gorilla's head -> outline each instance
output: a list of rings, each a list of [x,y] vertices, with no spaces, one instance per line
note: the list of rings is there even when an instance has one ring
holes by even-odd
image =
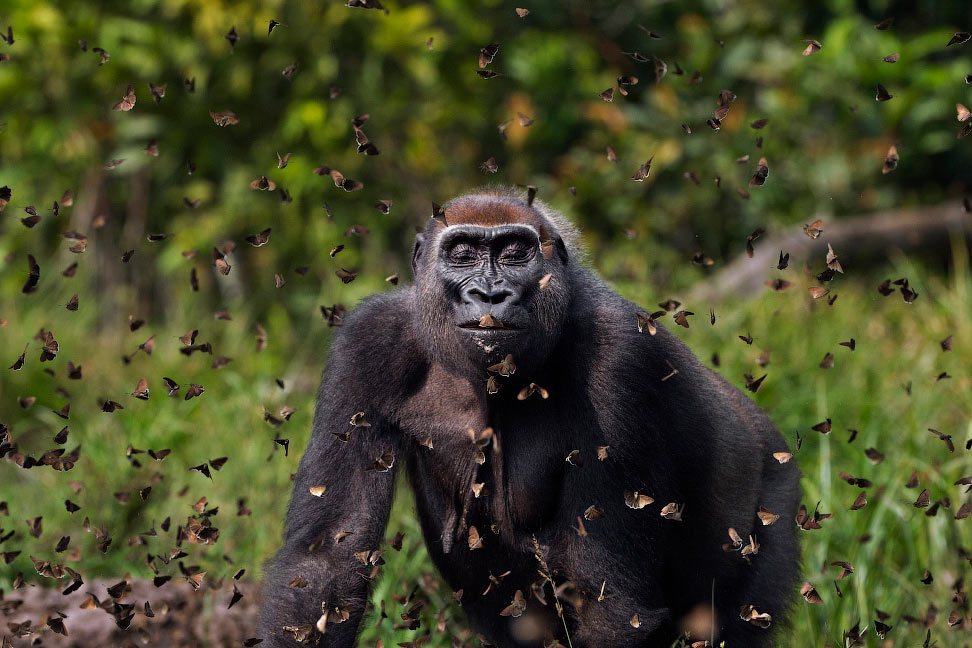
[[[512,354],[519,378],[525,378],[542,366],[561,336],[570,300],[570,255],[563,237],[576,235],[570,225],[535,200],[531,207],[525,198],[514,193],[493,190],[459,197],[443,205],[445,219],[431,220],[425,231],[417,236],[412,263],[418,297],[417,313],[432,359],[455,373],[480,378],[487,375],[486,368]]]

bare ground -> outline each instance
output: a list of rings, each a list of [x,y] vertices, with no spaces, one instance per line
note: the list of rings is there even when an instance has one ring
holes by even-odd
[[[256,636],[259,588],[256,584],[243,582],[205,583],[196,591],[188,583],[172,581],[157,589],[151,581],[133,581],[129,583],[130,590],[116,600],[106,590],[119,582],[95,581],[66,596],[58,590],[26,585],[14,591],[0,593],[0,643],[4,636],[14,648],[39,645],[65,647],[118,646],[190,648],[241,646],[245,640]],[[47,622],[61,616],[66,634],[57,634]],[[134,612],[128,629],[122,629],[116,621],[116,615],[123,619]],[[234,583],[243,597],[229,609]],[[18,626],[29,620],[31,626],[18,633]],[[153,617],[146,616],[145,601],[149,602]],[[92,595],[104,606],[92,607]]]

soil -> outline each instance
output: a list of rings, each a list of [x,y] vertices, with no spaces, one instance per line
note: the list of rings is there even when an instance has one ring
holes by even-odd
[[[187,582],[172,581],[157,589],[151,581],[132,581],[121,598],[113,599],[106,590],[120,582],[96,581],[84,585],[77,591],[64,597],[59,590],[28,586],[9,592],[0,592],[0,645],[18,648],[31,646],[74,647],[83,648],[98,646],[136,647],[155,646],[177,648],[190,648],[242,646],[245,639],[256,637],[259,605],[257,584],[244,582],[204,583],[197,591]],[[48,620],[62,617],[65,635],[56,633],[48,624]],[[134,616],[125,630],[116,621],[116,616],[123,620],[134,611]],[[27,634],[18,637],[17,625],[31,621]],[[234,584],[244,597],[228,608],[234,592]],[[152,617],[146,616],[145,601],[150,603]],[[93,595],[102,606],[91,607]],[[113,601],[122,606],[135,605],[130,609],[113,605]],[[2,643],[4,636],[12,643]]]

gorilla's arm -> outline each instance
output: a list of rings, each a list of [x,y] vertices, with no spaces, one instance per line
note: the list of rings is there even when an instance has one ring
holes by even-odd
[[[269,646],[297,646],[292,636],[282,636],[284,626],[315,626],[322,615],[322,604],[330,611],[319,646],[352,647],[365,609],[371,564],[364,565],[353,554],[379,549],[391,506],[396,469],[399,462],[399,433],[382,418],[375,405],[381,388],[374,347],[367,348],[367,327],[376,324],[353,316],[334,338],[319,394],[312,439],[300,463],[287,516],[285,545],[268,565],[260,634]],[[395,459],[391,470],[369,469],[390,448]],[[362,410],[370,426],[352,426],[350,418]],[[347,621],[336,623],[335,606],[351,613]],[[325,485],[326,491],[319,497],[311,494],[310,488]],[[351,432],[347,442],[339,437]]]

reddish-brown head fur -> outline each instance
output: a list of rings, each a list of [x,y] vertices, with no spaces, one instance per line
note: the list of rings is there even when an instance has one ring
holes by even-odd
[[[458,198],[445,204],[445,215],[446,225],[467,224],[479,225],[485,227],[493,227],[505,224],[525,224],[533,226],[539,232],[543,225],[543,219],[538,212],[517,198],[504,196],[490,195],[471,195]]]

